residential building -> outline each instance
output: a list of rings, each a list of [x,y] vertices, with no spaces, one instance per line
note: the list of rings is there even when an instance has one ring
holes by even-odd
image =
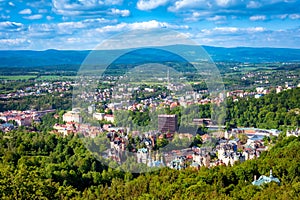
[[[112,123],[114,122],[114,115],[105,114],[107,115],[104,116],[104,120],[108,121]]]
[[[94,113],[93,114],[93,118],[97,120],[104,120],[105,113],[100,113],[96,112]]]
[[[169,115],[163,114],[165,115],[158,115],[158,130],[162,132],[163,133],[167,133],[167,132],[171,133],[175,133],[177,130],[178,124],[177,120],[177,116],[175,115]]]
[[[69,111],[63,115],[63,121],[66,122],[73,122],[82,123],[82,117],[81,117],[79,112],[71,111]]]

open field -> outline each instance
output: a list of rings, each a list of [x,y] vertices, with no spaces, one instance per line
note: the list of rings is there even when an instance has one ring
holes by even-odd
[[[17,75],[3,76],[4,75],[0,76],[0,80],[25,80],[34,79],[38,76],[30,75]]]
[[[63,76],[53,75],[45,76],[27,75],[6,75],[8,76],[3,75],[1,77],[0,75],[0,80],[9,80],[13,81],[22,80],[26,81],[30,79],[35,80],[41,81],[45,81],[66,80],[73,80],[77,77],[75,76]]]
[[[75,76],[60,76],[54,75],[51,75],[47,76],[41,76],[35,79],[38,80],[44,80],[42,81],[46,80],[44,81],[51,80],[51,81],[58,80],[73,80],[77,77]]]

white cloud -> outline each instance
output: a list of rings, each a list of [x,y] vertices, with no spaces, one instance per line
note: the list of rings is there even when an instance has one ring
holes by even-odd
[[[36,15],[25,16],[27,17],[24,16],[23,18],[31,20],[35,20],[40,19],[44,16],[40,14],[34,14]]]
[[[210,1],[202,0],[179,0],[175,2],[174,5],[169,7],[168,10],[174,12],[175,12],[179,11],[183,9],[187,9],[204,8],[208,8],[212,5],[208,2]]]
[[[223,21],[223,22],[227,20],[227,17],[222,15],[213,15],[212,17],[212,13],[208,11],[200,11],[202,12],[194,11],[196,12],[192,12],[191,15],[183,19],[186,21],[196,21],[203,20],[212,21],[216,23]]]
[[[233,6],[241,5],[245,4],[243,0],[176,0],[173,5],[168,8],[170,10],[168,11],[176,12],[185,10],[186,11],[191,11],[193,12],[197,10],[197,9],[204,10],[208,10],[213,11],[216,13],[219,11],[221,11],[220,8],[227,8]]]
[[[0,43],[2,47],[2,45],[7,46],[14,46],[12,47],[18,46],[22,44],[30,42],[29,40],[22,38],[17,38],[15,39],[0,39]]]
[[[258,47],[277,47],[281,43],[283,38],[287,37],[292,31],[288,31],[278,34],[280,32],[267,29],[263,27],[215,27],[217,28],[205,29],[201,30],[199,33],[194,35],[193,38],[194,40],[199,41],[200,44],[205,45],[209,45],[225,47],[235,47],[239,46]],[[287,40],[287,43],[280,45],[287,46],[291,45],[291,41],[296,41],[292,37],[291,40]],[[298,45],[292,44],[293,47]]]
[[[3,21],[5,22],[0,22],[0,30],[11,31],[19,31],[23,29],[24,27],[25,26],[21,23],[14,22],[8,21]]]
[[[276,15],[275,18],[284,19],[286,19],[288,16],[288,14],[282,14],[280,15]]]
[[[1,41],[0,49],[19,49],[23,48],[32,49],[45,49],[49,48],[64,49],[93,49],[96,45],[101,43],[115,32],[133,31],[133,33],[139,33],[139,30],[147,30],[144,32],[149,33],[149,39],[151,39],[152,28],[156,28],[164,30],[164,27],[175,29],[179,29],[195,41],[201,44],[227,47],[242,46],[265,46],[290,47],[299,48],[297,37],[288,37],[292,34],[299,34],[299,30],[291,30],[283,29],[280,31],[274,31],[266,29],[263,27],[244,27],[244,28],[232,26],[218,26],[214,28],[204,29],[199,32],[186,26],[181,26],[154,20],[142,22],[128,23],[122,23],[111,25],[118,21],[110,21],[103,18],[97,19],[88,19],[77,22],[52,23],[42,24],[36,24],[29,25],[28,29],[22,29],[21,34],[27,38],[20,40],[13,40],[12,37],[19,38],[21,32],[9,33],[11,37],[7,35],[1,35],[2,38],[9,38]],[[0,29],[7,29],[11,28],[15,29],[12,22],[0,22]],[[160,38],[160,40],[154,41],[155,45],[162,41],[167,42],[177,41],[175,35],[171,38]],[[138,37],[136,42],[146,43],[153,46],[153,41],[147,40],[143,37]],[[124,44],[112,44],[122,46],[131,45],[129,41],[124,38]],[[19,27],[24,26],[20,23],[14,23]],[[287,40],[282,44],[283,37]],[[28,38],[33,42],[27,42]],[[108,25],[102,25],[106,23]]]
[[[51,32],[55,33],[54,32],[57,28],[56,29],[57,24],[52,24],[48,23],[50,24],[33,24],[28,27],[28,32],[29,34],[33,34],[33,35],[37,34],[37,35],[42,32],[44,33],[45,32]]]
[[[300,19],[300,15],[298,14],[290,14],[289,17],[290,19],[297,20],[295,19]]]
[[[216,0],[216,3],[218,6],[225,7],[229,6],[235,3],[235,0]]]
[[[158,22],[152,19],[152,21],[133,23],[130,24],[126,23],[122,23],[112,27],[108,27],[110,32],[113,28],[119,32],[121,29],[122,34],[118,34],[114,37],[104,40],[100,45],[95,48],[99,50],[102,49],[121,49],[136,48],[154,46],[159,46],[179,44],[196,44],[188,38],[189,34],[183,34],[175,31],[171,31],[166,29],[159,26],[173,26],[162,22]],[[97,35],[101,35],[105,37],[105,35],[111,35],[104,32],[107,30],[101,30]]]
[[[214,31],[228,33],[234,33],[239,31],[239,28],[235,27],[218,27],[214,28]]]
[[[83,35],[89,33],[93,33],[95,29],[106,25],[107,24],[113,24],[117,22],[117,20],[113,19],[114,20],[110,20],[103,18],[96,18],[94,19],[87,19],[75,22],[73,21],[69,21],[65,22],[55,23],[52,21],[52,23],[34,23],[29,26],[28,29],[27,33],[28,33],[30,37],[37,38],[49,38],[58,37],[56,38],[62,37],[65,35],[76,35],[79,37],[83,37]],[[52,20],[52,16],[50,16],[46,18],[49,20]]]
[[[197,12],[193,12],[192,15],[192,17],[197,18],[204,15],[202,14],[204,13]]]
[[[190,21],[194,22],[192,21],[197,21],[202,19],[206,19],[208,15],[209,17],[211,14],[211,12],[205,11],[200,11],[202,12],[194,11],[196,12],[192,12],[190,16],[184,18],[184,21]]]
[[[12,2],[8,2],[9,5],[13,7],[15,7],[15,4]]]
[[[267,30],[263,27],[248,27],[250,28],[242,29],[240,30],[245,30],[249,32],[263,32]]]
[[[171,4],[168,8],[168,11],[177,13],[178,15],[183,17],[187,21],[196,21],[198,20],[212,18],[217,15],[221,16],[225,16],[228,18],[233,15],[239,16],[240,19],[251,18],[251,20],[265,20],[271,18],[270,16],[273,16],[285,14],[294,14],[292,8],[300,7],[300,1],[292,0],[289,1],[285,0],[227,0],[176,0],[172,1],[170,0]],[[266,19],[262,16],[268,16]],[[195,16],[195,14],[199,14],[199,16]],[[201,14],[205,12],[208,14]],[[295,13],[296,14],[300,13]]]
[[[168,0],[139,0],[137,3],[137,8],[140,10],[151,10],[156,8],[160,6],[162,6],[168,3],[170,1]]]
[[[160,22],[155,20],[151,20],[151,21],[140,22],[128,23],[120,23],[115,25],[111,25],[105,26],[101,28],[96,29],[97,32],[105,33],[108,32],[118,32],[128,30],[150,29],[161,28],[181,29],[186,29],[190,28],[186,25],[178,26],[180,25],[174,25],[164,22]]]
[[[39,9],[38,12],[39,13],[43,14],[48,12],[48,10],[46,9]]]
[[[52,0],[52,5],[53,11],[57,13],[58,14],[70,16],[83,15],[104,15],[110,7],[116,5],[120,5],[122,2],[122,0]]]
[[[265,15],[254,15],[256,16],[251,16],[249,19],[252,21],[263,21],[267,19]]]
[[[246,7],[249,8],[258,8],[262,6],[260,2],[256,1],[250,1],[247,5]]]
[[[41,9],[47,6],[48,8],[48,6],[51,7],[52,5],[52,0],[29,0],[25,1],[23,0],[23,2],[26,2],[26,5],[33,8],[41,8]]]
[[[10,16],[8,15],[1,14],[0,17],[0,19],[10,19]]]
[[[226,16],[222,16],[216,15],[217,16],[207,18],[208,21],[215,21],[226,20],[227,19]]]
[[[148,29],[159,28],[171,26],[167,23],[163,22],[159,22],[155,20],[150,20],[152,21],[142,22],[137,22],[130,24],[128,24],[130,28],[130,29],[134,30],[139,29]]]
[[[114,32],[120,31],[124,31],[125,27],[126,29],[127,23],[119,23],[121,24],[114,25],[110,25],[95,29],[95,31],[100,32],[98,33]]]
[[[215,36],[213,35],[226,34],[224,35],[239,34],[256,33],[262,32],[266,31],[266,29],[262,27],[249,27],[245,28],[231,27],[216,27],[212,29],[203,29],[202,28],[201,33],[205,35]]]
[[[75,29],[85,28],[87,26],[84,23],[80,22],[61,22],[63,23],[58,23],[57,26],[59,30],[67,31]]]
[[[46,19],[50,21],[51,20],[55,18],[51,16],[50,16],[46,16]]]
[[[130,15],[130,11],[126,9],[125,10],[121,10],[113,8],[114,9],[111,9],[110,13],[113,15],[119,15],[123,17],[126,17]]]
[[[81,38],[71,37],[69,38],[68,39],[67,37],[66,42],[73,44],[71,43],[75,44],[73,43],[77,44],[82,42]]]
[[[28,15],[32,14],[32,13],[31,9],[24,9],[20,11],[19,14],[30,14]]]

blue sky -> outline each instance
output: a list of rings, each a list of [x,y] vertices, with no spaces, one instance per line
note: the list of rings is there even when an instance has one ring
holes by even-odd
[[[5,0],[0,0],[0,49],[30,49],[34,50],[55,49],[92,49],[104,40],[116,34],[128,31],[147,28],[169,28],[185,34],[193,40],[202,45],[206,45],[226,47],[246,46],[251,47],[277,47],[300,48],[300,1],[292,0],[149,0],[126,1],[118,0]]]

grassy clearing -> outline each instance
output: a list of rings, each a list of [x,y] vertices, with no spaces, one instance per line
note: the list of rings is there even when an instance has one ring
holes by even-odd
[[[0,76],[0,80],[27,80],[36,78],[36,76],[32,75],[17,75],[15,76]]]
[[[77,77],[75,76],[57,76],[59,75],[39,76],[39,77],[35,75],[10,75],[6,76],[2,75],[1,77],[0,75],[0,80],[12,80],[10,81],[24,80],[26,81],[30,79],[34,79],[38,81],[47,81],[64,80],[73,80]]]
[[[57,80],[73,80],[77,77],[75,76],[62,76],[54,75],[51,75],[47,76],[41,76],[36,79],[36,80],[40,81],[38,80],[43,81],[47,81],[48,79],[48,81],[52,80],[50,81]]]

